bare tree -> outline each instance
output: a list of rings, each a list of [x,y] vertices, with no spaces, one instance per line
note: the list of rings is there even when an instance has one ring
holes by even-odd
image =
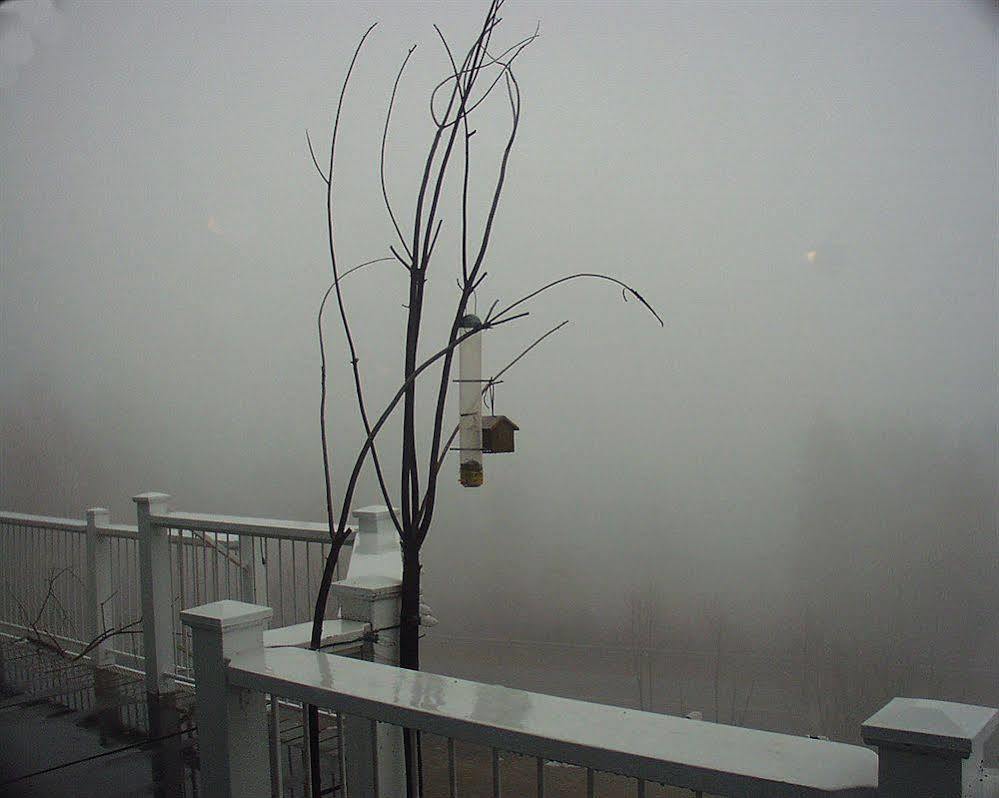
[[[479,31],[459,62],[439,27],[433,26],[447,59],[448,72],[431,93],[429,108],[433,132],[411,208],[412,222],[404,226],[394,209],[385,183],[385,162],[392,112],[399,84],[415,46],[405,54],[391,90],[382,136],[379,169],[384,206],[397,239],[388,249],[389,254],[343,270],[338,259],[333,209],[337,138],[350,76],[374,24],[362,35],[343,81],[330,136],[329,157],[324,169],[308,139],[309,152],[325,187],[329,255],[333,280],[321,303],[318,320],[321,367],[320,424],[331,547],[315,602],[312,647],[318,649],[331,583],[342,546],[350,533],[347,522],[359,476],[369,456],[382,494],[401,543],[403,565],[400,622],[400,665],[410,669],[419,669],[421,550],[434,520],[439,474],[459,426],[446,433],[445,408],[456,347],[469,337],[528,316],[527,303],[557,285],[584,278],[608,282],[640,302],[662,324],[657,313],[635,289],[613,276],[584,271],[553,279],[501,308],[497,299],[471,329],[461,324],[468,314],[469,303],[488,277],[484,266],[521,117],[521,90],[514,71],[515,61],[538,36],[538,30],[501,51],[493,45],[504,0],[491,0]],[[391,260],[398,263],[409,290],[402,379],[398,389],[376,416],[370,413],[359,365],[360,361],[341,285],[344,277],[364,267]],[[332,457],[326,422],[327,354],[323,334],[323,315],[330,298],[334,296],[347,347],[359,416],[366,436],[345,481],[338,506],[334,499]],[[460,179],[458,296],[448,337],[430,356],[422,356],[425,290],[443,220],[441,214],[446,178]],[[492,96],[503,96],[510,112],[510,124],[481,228],[473,229],[469,211],[469,186],[474,130],[469,121],[474,111]],[[400,470],[397,484],[398,513],[376,444],[379,433],[401,404],[403,413]],[[433,394],[432,434],[429,450],[420,452],[417,443],[417,391],[419,378],[432,367],[440,372]],[[406,735],[407,793],[415,797],[421,792],[415,766],[415,746]],[[484,392],[525,354],[568,322],[563,321],[549,329],[482,387]],[[313,748],[313,794],[320,794],[318,752]],[[310,711],[312,746],[318,745],[318,713]]]
[[[649,585],[642,592],[637,591],[628,598],[628,605],[630,624],[630,641],[632,652],[632,669],[637,683],[639,708],[644,711],[653,711],[654,679],[655,671],[653,657],[657,640],[656,629],[660,621],[661,607],[660,597],[653,586]]]
[[[100,604],[102,619],[102,630],[89,640],[83,641],[78,650],[68,651],[59,638],[46,628],[43,621],[47,613],[53,612],[65,621],[70,616],[58,594],[57,585],[64,577],[79,578],[69,567],[53,569],[46,579],[46,589],[38,606],[31,611],[8,585],[4,586],[16,605],[26,631],[23,640],[36,648],[48,651],[63,659],[75,662],[86,657],[101,644],[116,637],[142,636],[142,616],[115,626],[107,620],[107,605],[115,595],[107,596]]]

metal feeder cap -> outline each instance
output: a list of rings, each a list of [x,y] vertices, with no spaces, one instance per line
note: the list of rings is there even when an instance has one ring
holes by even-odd
[[[473,329],[481,326],[482,324],[481,320],[474,314],[467,314],[460,321],[459,327]]]

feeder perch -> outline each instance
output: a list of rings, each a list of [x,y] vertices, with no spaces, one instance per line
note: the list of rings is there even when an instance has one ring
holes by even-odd
[[[519,430],[519,426],[505,415],[482,416],[482,452],[487,453],[509,453],[515,451],[515,432]]]

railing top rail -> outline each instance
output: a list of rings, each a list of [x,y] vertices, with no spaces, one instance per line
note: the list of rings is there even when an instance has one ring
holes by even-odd
[[[236,534],[242,533],[263,537],[297,540],[312,542],[328,542],[330,538],[328,525],[323,522],[307,522],[288,520],[172,511],[164,515],[151,515],[149,521],[155,526],[195,531]]]
[[[123,524],[103,524],[97,526],[97,531],[104,536],[109,537],[131,539],[137,539],[137,528],[135,525]]]
[[[234,657],[228,667],[232,684],[398,725],[508,750],[715,794],[748,794],[773,797],[836,796],[843,798],[872,798],[877,782],[877,756],[866,748],[590,703],[358,661],[300,649],[257,649]]]
[[[5,511],[0,511],[0,524],[9,524],[28,527],[60,530],[83,533],[86,531],[86,521],[81,519],[72,519],[28,514]]]

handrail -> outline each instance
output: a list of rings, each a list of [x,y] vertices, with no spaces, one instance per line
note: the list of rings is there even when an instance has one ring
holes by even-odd
[[[138,540],[138,534],[136,525],[123,524],[108,524],[104,525],[99,525],[95,528],[99,534],[105,537]]]
[[[308,522],[276,519],[172,511],[166,514],[150,516],[149,521],[153,526],[194,531],[236,534],[248,534],[259,537],[326,543],[330,541],[329,526],[323,522]]]
[[[714,794],[788,798],[835,796],[842,798],[873,798],[877,784],[878,762],[874,752],[861,747],[584,702],[344,658],[300,649],[257,649],[234,656],[227,667],[230,685],[332,708],[349,714],[524,754]]]
[[[0,523],[11,524],[21,526],[85,533],[86,529],[86,522],[81,519],[72,519],[20,513],[7,511],[0,511]]]

